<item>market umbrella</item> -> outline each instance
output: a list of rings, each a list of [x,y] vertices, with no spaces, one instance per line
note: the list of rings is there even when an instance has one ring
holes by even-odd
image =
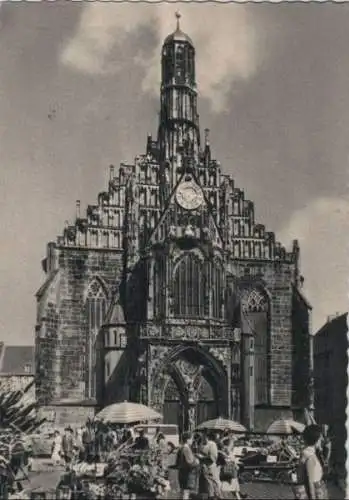
[[[248,430],[241,424],[232,420],[226,419],[218,418],[201,423],[197,428],[197,430],[215,430],[222,431],[226,430],[226,429],[230,431],[240,433],[244,433]]]
[[[269,427],[267,431],[267,434],[277,435],[282,434],[293,434],[296,432],[301,433],[305,430],[305,425],[299,422],[289,419],[281,419],[273,422]]]
[[[97,414],[95,418],[98,420],[103,420],[107,422],[114,423],[127,424],[142,421],[146,421],[158,419],[162,419],[162,415],[151,408],[141,404],[125,401],[121,403],[117,403],[110,405],[106,407]]]

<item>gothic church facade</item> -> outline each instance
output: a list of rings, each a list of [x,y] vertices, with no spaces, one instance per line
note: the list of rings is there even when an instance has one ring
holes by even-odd
[[[288,252],[264,226],[255,221],[254,205],[222,170],[219,162],[212,158],[207,129],[202,144],[200,135],[195,72],[195,50],[191,39],[181,31],[178,19],[177,28],[164,42],[161,55],[162,72],[159,125],[156,141],[149,135],[145,154],[138,156],[132,165],[122,164],[117,173],[112,166],[107,190],[98,194],[98,201],[82,215],[78,201],[75,223],[67,226],[56,242],[48,244],[46,257],[43,262],[47,279],[37,294],[36,358],[38,400],[41,405],[55,409],[57,417],[75,421],[109,403],[126,400],[138,401],[153,406],[163,414],[165,422],[178,424],[181,430],[194,427],[202,421],[221,415],[240,421],[250,429],[263,430],[274,418],[286,416],[309,404],[308,384],[310,380],[309,319],[310,307],[302,296],[299,272],[299,250],[297,241]]]

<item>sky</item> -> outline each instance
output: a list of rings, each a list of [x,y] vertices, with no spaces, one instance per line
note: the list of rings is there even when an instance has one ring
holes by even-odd
[[[46,278],[41,267],[47,244],[62,232],[66,220],[74,220],[76,199],[80,199],[82,207],[95,202],[98,192],[106,189],[109,165],[132,161],[135,156],[144,153],[147,133],[156,134],[159,105],[160,48],[164,37],[175,29],[174,13],[179,8],[182,14],[181,25],[195,43],[201,129],[209,127],[213,154],[221,163],[223,171],[232,175],[237,186],[244,189],[247,198],[255,201],[256,220],[274,232],[288,249],[293,239],[299,238],[301,250],[301,271],[305,278],[304,293],[313,306],[313,331],[317,330],[331,314],[347,311],[349,266],[348,254],[349,74],[349,4],[170,4],[138,4],[58,2],[2,3],[0,10],[0,222],[2,236],[0,251],[0,340],[13,344],[33,344],[36,312],[35,294]]]

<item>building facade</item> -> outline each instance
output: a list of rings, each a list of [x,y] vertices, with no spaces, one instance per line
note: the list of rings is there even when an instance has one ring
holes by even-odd
[[[307,406],[309,397],[302,381],[294,383],[294,368],[299,365],[306,384],[310,378],[309,353],[308,305],[300,299],[299,248],[295,240],[289,253],[263,225],[256,222],[253,204],[222,170],[219,162],[212,158],[208,129],[202,142],[199,124],[195,67],[195,48],[190,38],[182,32],[177,18],[177,30],[165,39],[161,54],[160,114],[157,138],[148,137],[145,150],[131,165],[122,164],[117,173],[112,166],[107,190],[98,194],[98,201],[82,215],[78,201],[75,222],[67,227],[55,243],[49,243],[43,266],[48,278],[37,294],[36,352],[38,381],[37,392],[41,404],[79,411],[81,415],[112,402],[128,399],[149,404],[163,413],[165,422],[178,424],[181,429],[191,428],[201,421],[220,415],[241,421],[251,429],[264,429],[275,417],[290,416],[297,405]],[[298,305],[303,312],[302,328],[298,329]]]
[[[315,416],[318,423],[328,425],[332,444],[332,465],[335,471],[340,475],[345,474],[345,470],[346,452],[345,448],[346,438],[346,427],[347,389],[348,379],[347,375],[348,363],[347,351],[348,349],[348,332],[347,313],[330,319],[314,336],[314,378],[315,400]]]
[[[0,391],[4,392],[19,391],[26,389],[30,386],[26,393],[35,401],[35,365],[34,346],[10,346],[0,342]]]

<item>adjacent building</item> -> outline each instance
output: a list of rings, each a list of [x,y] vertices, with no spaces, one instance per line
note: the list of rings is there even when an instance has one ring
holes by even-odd
[[[0,342],[0,391],[13,391],[22,390],[29,386],[34,381],[35,373],[35,353],[34,346],[24,346],[20,345],[16,346],[10,346]],[[33,384],[30,389],[29,393],[35,400],[35,385]]]
[[[348,314],[346,313],[329,319],[327,323],[318,331],[314,337],[314,377],[315,399],[315,416],[318,423],[329,425],[329,432],[332,442],[332,454],[333,466],[340,472],[345,472],[345,467],[346,453],[345,449],[346,437],[346,429],[347,389],[348,380],[347,376],[348,362],[347,354],[348,344]]]
[[[295,240],[289,252],[255,217],[254,205],[212,156],[208,129],[202,137],[199,122],[194,43],[181,29],[177,18],[177,29],[164,40],[161,54],[160,110],[157,137],[147,137],[144,154],[138,155],[133,164],[122,164],[117,172],[111,166],[108,186],[83,213],[77,201],[75,222],[67,226],[55,242],[49,243],[43,265],[47,279],[37,294],[36,350],[38,383],[37,393],[40,403],[74,418],[83,418],[105,404],[126,399],[150,404],[163,413],[165,422],[178,424],[181,429],[191,428],[202,421],[220,415],[241,421],[251,429],[262,430],[275,418],[290,416],[309,402],[308,383],[310,379],[309,306],[302,295],[298,244]]]

